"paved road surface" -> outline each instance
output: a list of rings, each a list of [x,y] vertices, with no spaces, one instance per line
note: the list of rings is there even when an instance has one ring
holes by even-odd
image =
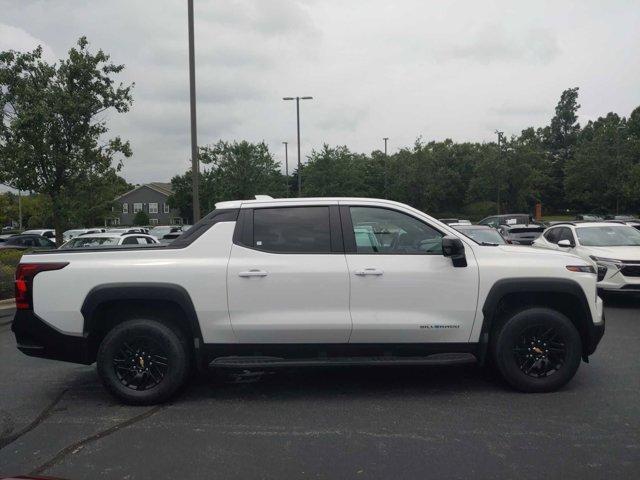
[[[121,406],[103,391],[93,368],[30,358],[18,353],[4,313],[0,311],[0,475],[36,473],[72,479],[132,479],[165,478],[179,479],[326,478],[392,479],[458,478],[465,479],[640,478],[640,302],[618,302],[607,308],[607,333],[590,364],[583,364],[574,380],[561,392],[538,395],[518,394],[472,366],[439,368],[362,368],[284,371],[273,375],[237,376],[220,383],[198,378],[180,399],[160,408]]]

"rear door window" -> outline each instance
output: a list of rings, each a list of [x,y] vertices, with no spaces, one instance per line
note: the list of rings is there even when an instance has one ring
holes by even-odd
[[[280,253],[331,253],[331,240],[329,207],[321,206],[307,207],[263,208],[253,210],[253,248],[269,252]]]

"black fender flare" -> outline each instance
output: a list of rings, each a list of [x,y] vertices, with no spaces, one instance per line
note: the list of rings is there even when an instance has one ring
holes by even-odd
[[[580,316],[574,320],[583,340],[583,357],[585,361],[594,350],[602,334],[598,333],[593,323],[590,308],[584,290],[576,281],[567,278],[527,277],[525,278],[507,278],[497,281],[489,291],[482,308],[483,322],[480,334],[478,356],[480,363],[484,363],[488,350],[490,335],[496,316],[498,305],[505,296],[515,293],[547,293],[569,295],[574,298],[580,312]]]
[[[174,303],[183,311],[185,318],[193,335],[194,345],[197,355],[203,343],[202,332],[192,300],[185,288],[177,284],[156,282],[112,283],[98,285],[90,290],[85,299],[81,308],[81,312],[84,318],[84,334],[88,335],[95,330],[96,314],[102,305],[108,302],[134,300],[150,301],[157,300]]]

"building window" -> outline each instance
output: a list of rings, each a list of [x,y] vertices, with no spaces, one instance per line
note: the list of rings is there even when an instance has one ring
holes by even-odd
[[[168,203],[164,203],[163,208],[164,206],[164,213],[166,214],[170,213],[170,207]]]
[[[150,225],[158,225],[158,223],[159,223],[157,218],[150,218],[149,221],[150,221]]]
[[[122,213],[124,214],[128,214],[128,202],[127,204],[126,202],[122,204]]]
[[[116,217],[112,219],[112,225],[116,226],[119,225],[120,225],[120,219]]]
[[[148,206],[148,213],[151,214],[157,214],[158,212],[158,203],[149,203]]]
[[[142,203],[134,203],[133,206],[133,212],[134,214],[139,212],[142,211]]]

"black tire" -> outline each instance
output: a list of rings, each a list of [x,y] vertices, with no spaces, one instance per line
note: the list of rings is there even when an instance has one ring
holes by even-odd
[[[97,355],[97,370],[102,383],[109,392],[125,403],[135,405],[149,405],[161,403],[169,399],[184,386],[190,376],[190,357],[187,339],[181,332],[160,321],[147,319],[132,319],[116,325],[102,340]]]
[[[507,320],[497,333],[495,340],[493,352],[496,365],[505,381],[516,389],[525,392],[548,392],[557,390],[573,378],[580,364],[582,353],[581,339],[578,331],[569,319],[560,312],[546,308],[531,308],[515,314]]]

